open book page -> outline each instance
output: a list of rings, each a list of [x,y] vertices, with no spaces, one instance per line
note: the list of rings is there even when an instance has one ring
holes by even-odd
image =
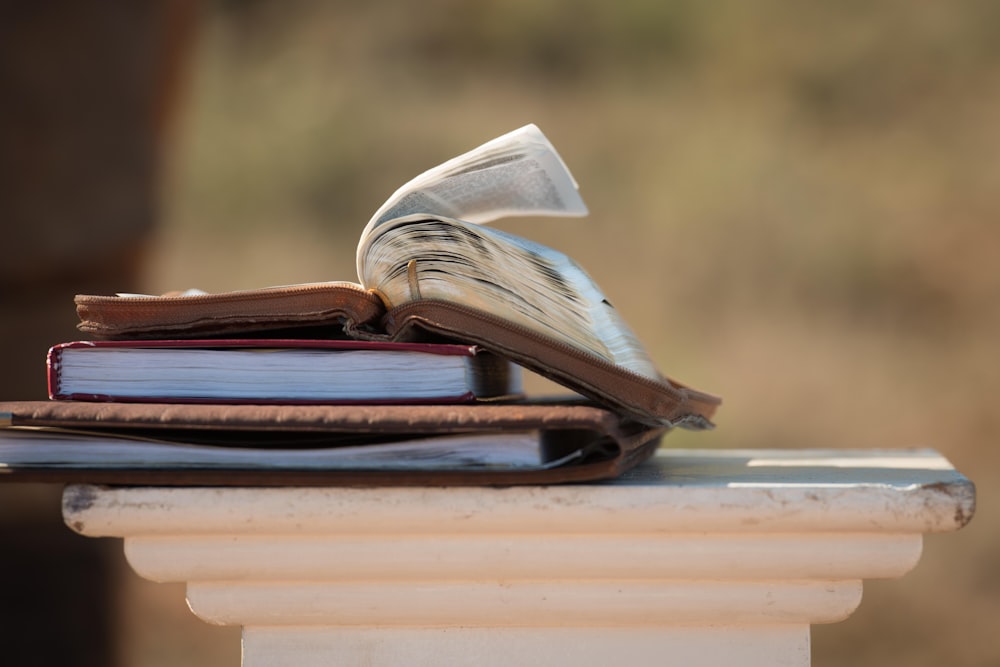
[[[587,209],[577,190],[577,186],[567,167],[549,141],[535,125],[526,125],[421,174],[398,189],[374,215],[361,234],[358,251],[359,277],[365,249],[380,225],[410,215],[455,218],[474,223],[483,223],[503,217],[534,215],[563,216],[581,216],[587,214]]]
[[[453,219],[429,220],[417,214],[385,225],[363,257],[361,280],[376,291],[393,307],[420,299],[439,299],[489,313],[502,312],[507,320],[589,352],[643,376],[658,380],[659,375],[653,363],[628,326],[589,276],[572,260],[560,252],[509,233]]]
[[[558,459],[543,460],[540,436],[536,431],[447,435],[386,443],[340,447],[283,448],[276,449],[183,444],[159,440],[117,437],[111,435],[61,431],[56,429],[10,428],[0,430],[0,468],[167,469],[352,470],[406,471],[464,469],[545,469],[564,464],[582,456],[581,449],[561,453]]]

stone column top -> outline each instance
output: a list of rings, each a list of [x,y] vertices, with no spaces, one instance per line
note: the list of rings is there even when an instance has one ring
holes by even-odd
[[[89,536],[150,536],[170,534],[386,534],[444,534],[469,532],[575,534],[597,531],[603,533],[746,532],[762,531],[927,533],[957,530],[971,520],[975,505],[975,486],[934,450],[700,450],[663,448],[652,460],[611,482],[541,486],[485,487],[121,487],[70,485],[64,493],[64,519],[72,529]]]

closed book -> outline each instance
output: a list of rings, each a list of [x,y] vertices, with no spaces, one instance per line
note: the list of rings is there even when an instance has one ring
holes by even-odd
[[[455,405],[333,405],[104,403],[65,401],[0,402],[0,482],[39,481],[67,483],[240,486],[329,485],[500,485],[578,482],[612,478],[650,458],[667,428],[643,426],[606,409],[574,402],[514,402]]]
[[[510,397],[521,393],[520,367],[473,345],[377,342],[348,340],[246,339],[114,341],[79,341],[55,345],[48,352],[48,380],[50,399],[64,400],[140,402],[305,403],[457,403]]]

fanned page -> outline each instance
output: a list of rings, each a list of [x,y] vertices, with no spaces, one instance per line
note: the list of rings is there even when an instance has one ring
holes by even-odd
[[[362,262],[369,244],[380,226],[411,215],[452,218],[479,224],[505,217],[534,215],[555,216],[585,216],[588,210],[578,192],[576,183],[556,150],[537,126],[530,124],[499,137],[423,173],[401,187],[378,209],[361,233],[358,249],[358,276],[363,276]]]
[[[490,313],[503,313],[505,318],[540,334],[560,340],[650,379],[661,377],[647,353],[592,279],[567,255],[517,236],[480,225],[503,216],[530,215],[580,216],[588,213],[572,175],[549,141],[535,125],[527,125],[422,174],[398,190],[375,215],[364,230],[358,249],[358,275],[363,286],[376,291],[390,308],[421,299],[439,299]]]
[[[645,377],[657,380],[660,376],[649,356],[632,331],[587,273],[567,256],[552,249],[508,233],[455,220],[428,220],[420,216],[411,216],[389,226],[367,250],[363,280],[378,292],[391,307],[426,299],[446,301],[483,312],[500,314],[506,320],[588,352]]]

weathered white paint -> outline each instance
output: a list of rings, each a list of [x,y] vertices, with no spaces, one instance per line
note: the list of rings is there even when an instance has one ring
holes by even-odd
[[[193,612],[210,623],[224,625],[449,626],[476,627],[502,627],[547,625],[581,627],[664,625],[687,623],[718,624],[830,623],[845,619],[861,600],[861,581],[681,581],[659,580],[616,581],[612,580],[586,581],[556,579],[551,581],[471,581],[395,582],[367,581],[335,583],[311,581],[235,583],[231,582],[197,582],[188,585],[188,601]]]
[[[243,630],[243,667],[293,667],[314,666],[399,665],[407,667],[562,667],[605,667],[624,664],[630,667],[717,667],[729,665],[758,665],[762,667],[801,667],[810,663],[809,626],[778,625],[745,627],[717,626],[658,626],[602,628],[598,633],[589,628],[546,627],[538,628],[497,628],[435,627],[397,628],[390,632],[380,628],[350,628],[256,627]]]
[[[963,513],[972,509],[972,486],[939,455],[927,450],[881,452],[843,451],[855,466],[829,466],[839,452],[764,450],[664,450],[651,462],[612,483],[510,488],[192,488],[128,488],[106,489],[83,485],[69,487],[63,501],[69,526],[91,536],[251,533],[465,533],[470,527],[489,532],[582,533],[600,521],[602,532],[633,533],[688,531],[813,531],[818,520],[827,531],[923,533],[953,530],[968,520]],[[907,462],[906,467],[886,467],[886,460]]]
[[[81,485],[66,488],[63,511],[68,525],[87,536],[124,536],[126,555],[138,574],[156,581],[185,581],[191,610],[209,623],[244,625],[244,665],[305,665],[335,664],[400,665],[604,665],[625,659],[631,665],[809,665],[809,624],[841,621],[859,605],[863,578],[899,577],[918,563],[923,533],[957,530],[973,516],[975,492],[970,482],[933,451],[718,451],[664,450],[650,463],[611,483],[509,488],[107,488]]]
[[[135,572],[153,581],[243,581],[311,579],[330,581],[384,580],[395,581],[474,580],[487,571],[495,579],[546,579],[555,576],[568,579],[612,578],[619,580],[676,579],[817,579],[885,578],[903,575],[917,563],[922,548],[920,534],[829,533],[769,533],[766,542],[750,533],[588,534],[478,534],[471,531],[467,534],[323,535],[207,535],[128,538],[125,553]]]

